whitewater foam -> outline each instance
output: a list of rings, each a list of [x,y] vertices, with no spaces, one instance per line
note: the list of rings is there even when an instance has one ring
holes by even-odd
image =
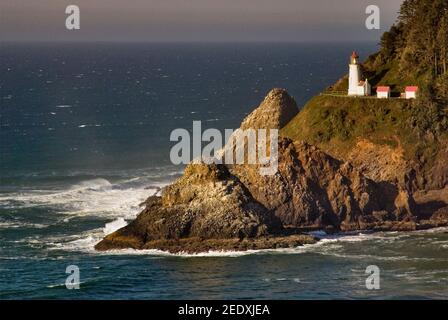
[[[45,237],[36,236],[23,239],[28,245],[43,246],[50,250],[80,251],[85,252],[94,252],[94,245],[106,235],[111,233],[126,225],[126,220],[134,219],[142,209],[139,205],[149,196],[159,191],[167,183],[152,183],[152,187],[147,187],[146,180],[136,177],[132,177],[113,183],[106,179],[102,178],[88,179],[57,190],[33,190],[4,194],[0,196],[1,206],[5,208],[28,208],[41,207],[48,208],[63,217],[50,220],[51,224],[40,224],[14,220],[10,221],[0,221],[0,228],[44,228],[52,225],[70,223],[75,219],[87,217],[109,220],[102,228],[91,229],[75,235],[67,234],[61,236]]]
[[[40,229],[47,228],[49,225],[37,223],[33,223],[16,221],[0,221],[0,229],[5,229],[12,228],[16,229],[23,228],[27,228]]]
[[[119,218],[109,223],[106,223],[105,227],[103,229],[104,234],[107,235],[112,233],[121,228],[125,227],[127,224],[127,223],[124,218]]]
[[[165,251],[154,249],[146,249],[142,250],[130,249],[120,249],[97,253],[104,255],[140,255],[188,258],[210,258],[223,257],[234,258],[251,255],[267,255],[265,254],[294,255],[308,253],[327,255],[347,259],[347,258],[360,259],[368,258],[380,260],[410,260],[414,259],[403,256],[397,257],[389,257],[362,255],[350,255],[339,252],[343,249],[343,242],[359,242],[371,240],[382,240],[386,237],[390,237],[390,235],[384,234],[368,234],[360,233],[347,235],[345,234],[327,235],[324,231],[316,233],[314,231],[313,234],[318,234],[322,236],[321,240],[313,244],[307,244],[292,248],[265,249],[259,250],[235,251],[229,251],[211,250],[207,252],[193,253],[182,252],[176,253],[172,253]],[[89,236],[86,240],[78,240],[68,243],[66,248],[87,250],[95,253],[94,246],[102,237],[93,237]],[[111,225],[118,226],[120,222],[116,220]]]
[[[14,193],[5,195],[0,197],[0,201],[4,203],[3,207],[18,208],[27,208],[41,206],[50,207],[63,214],[81,216],[86,216],[93,215],[97,217],[117,218],[122,217],[126,219],[131,219],[135,217],[141,209],[138,205],[158,189],[149,189],[144,186],[136,187],[124,187],[120,184],[111,184],[107,179],[98,178],[90,180],[83,181],[63,190],[52,191],[44,190],[36,190],[23,193]]]

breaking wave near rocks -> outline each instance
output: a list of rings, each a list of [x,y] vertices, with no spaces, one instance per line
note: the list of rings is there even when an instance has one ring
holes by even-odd
[[[32,189],[18,189],[0,193],[0,231],[8,232],[14,230],[22,232],[22,237],[13,240],[14,244],[29,247],[40,247],[50,250],[93,251],[93,247],[102,237],[123,227],[142,210],[141,204],[150,196],[159,193],[162,187],[168,184],[180,174],[179,170],[166,170],[165,174],[150,172],[145,174],[139,171],[132,175],[126,177],[122,175],[110,176],[71,176],[69,181],[62,181],[60,177],[55,184],[51,179]]]

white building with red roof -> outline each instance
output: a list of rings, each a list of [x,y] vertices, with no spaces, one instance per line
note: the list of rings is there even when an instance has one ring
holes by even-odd
[[[349,81],[348,96],[366,96],[371,95],[371,86],[367,79],[362,80],[362,74],[361,67],[359,63],[359,55],[354,51],[350,59],[349,72]]]
[[[377,98],[390,98],[391,90],[389,86],[378,86],[376,90],[377,94]]]
[[[417,98],[417,94],[419,90],[419,87],[417,86],[407,86],[405,89],[404,97],[407,99],[415,99]]]

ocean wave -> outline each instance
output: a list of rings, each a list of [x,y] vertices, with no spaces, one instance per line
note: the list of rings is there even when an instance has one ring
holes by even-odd
[[[113,222],[106,223],[104,227],[86,231],[80,234],[76,235],[54,237],[50,237],[39,239],[38,242],[44,244],[51,250],[60,250],[73,252],[96,253],[98,252],[94,249],[95,245],[107,235],[112,233],[121,228],[127,225],[127,221],[121,217],[111,221]]]
[[[296,283],[305,283],[299,278],[263,278],[262,280],[269,283],[271,282],[282,281],[280,282],[286,281],[290,281]]]
[[[127,223],[124,218],[119,218],[109,223],[107,223],[103,229],[103,233],[106,235],[110,234],[126,226],[127,224]]]
[[[411,233],[416,234],[427,234],[448,233],[448,227],[437,227],[439,228],[435,228],[423,230],[421,230],[414,231]]]
[[[95,127],[100,127],[103,125],[101,124],[80,124],[82,125],[78,125],[78,128]]]
[[[100,190],[105,188],[109,188],[113,185],[107,180],[102,178],[98,178],[90,180],[84,181],[83,181],[70,187],[70,189],[75,190],[81,190],[85,189],[94,190]]]
[[[11,228],[16,229],[22,228],[39,229],[43,229],[48,227],[50,225],[45,224],[16,221],[0,221],[0,229],[7,229]]]
[[[165,184],[154,184],[151,189],[144,185],[136,186],[128,186],[129,180],[114,184],[105,179],[99,178],[80,182],[62,190],[33,190],[25,192],[11,193],[0,196],[0,200],[4,208],[20,208],[43,207],[50,207],[60,213],[69,215],[84,216],[93,215],[103,217],[116,218],[120,217],[127,218],[134,218],[141,209],[138,205],[152,194],[158,191]]]
[[[82,233],[78,235],[63,236],[55,237],[48,237],[39,239],[40,244],[45,244],[48,250],[59,250],[73,252],[81,252],[90,253],[95,252],[94,247],[97,242],[104,236],[102,229],[94,229]]]
[[[199,253],[185,253],[187,252],[172,253],[156,249],[145,249],[141,250],[131,249],[122,249],[118,250],[112,250],[105,252],[99,252],[99,254],[104,255],[142,255],[155,256],[172,257],[187,258],[191,258],[198,257],[196,258],[211,257],[227,257],[232,258],[256,254],[260,254],[264,252],[264,250],[233,251],[211,251]],[[281,250],[280,248],[275,250]]]
[[[219,250],[211,250],[206,252],[192,253],[183,252],[173,253],[156,249],[145,249],[141,250],[131,249],[120,249],[103,252],[98,252],[99,254],[106,255],[148,255],[161,256],[185,258],[208,258],[223,257],[234,258],[251,255],[276,255],[274,254],[283,255],[287,254],[294,255],[309,252],[318,247],[324,246],[324,243],[318,242],[314,244],[306,244],[302,246],[291,248],[262,249],[258,250],[235,251]]]
[[[312,235],[322,240],[319,242],[324,242],[328,243],[335,242],[356,242],[369,241],[373,240],[378,242],[387,243],[391,243],[396,241],[401,240],[415,236],[426,236],[432,234],[439,234],[448,232],[448,227],[439,227],[437,228],[421,230],[402,232],[394,231],[372,232],[368,231],[366,232],[364,231],[344,232],[333,234],[327,234],[323,231],[318,231],[308,232],[306,233]]]
[[[142,209],[140,205],[148,196],[158,193],[163,186],[167,185],[172,178],[167,178],[163,181],[159,181],[143,176],[135,176],[135,171],[133,176],[129,176],[124,179],[120,179],[113,182],[107,179],[98,177],[79,181],[63,187],[51,189],[23,190],[16,192],[0,194],[0,202],[3,209],[12,208],[17,209],[28,208],[47,208],[56,213],[55,217],[49,220],[51,224],[40,224],[17,220],[7,221],[0,221],[0,228],[6,229],[13,228],[41,228],[69,223],[78,223],[72,220],[82,217],[91,217],[96,220],[109,220],[102,228],[89,229],[77,234],[71,234],[66,232],[56,235],[41,235],[37,234],[20,239],[20,244],[47,250],[55,250],[85,252],[95,252],[94,247],[104,236],[113,232],[127,224],[127,220],[134,219]]]

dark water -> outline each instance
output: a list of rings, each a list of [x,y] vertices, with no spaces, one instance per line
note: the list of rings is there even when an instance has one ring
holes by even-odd
[[[75,298],[110,299],[253,298],[296,299],[333,298],[448,298],[448,235],[445,230],[398,234],[392,233],[330,237],[316,245],[282,251],[253,252],[248,254],[212,253],[201,256],[170,256],[156,251],[99,253],[93,252],[93,245],[105,234],[123,225],[139,212],[139,203],[162,186],[179,176],[183,168],[172,165],[169,160],[169,133],[176,128],[191,129],[193,120],[203,120],[203,127],[237,128],[241,120],[261,101],[268,90],[274,87],[285,87],[301,104],[346,73],[348,55],[356,48],[363,57],[376,50],[373,44],[335,44],[159,45],[126,44],[26,45],[1,44],[0,57],[0,157],[0,298]],[[369,291],[365,285],[365,268],[375,264],[381,269],[381,290]],[[66,267],[73,264],[80,268],[81,290],[65,289]]]

